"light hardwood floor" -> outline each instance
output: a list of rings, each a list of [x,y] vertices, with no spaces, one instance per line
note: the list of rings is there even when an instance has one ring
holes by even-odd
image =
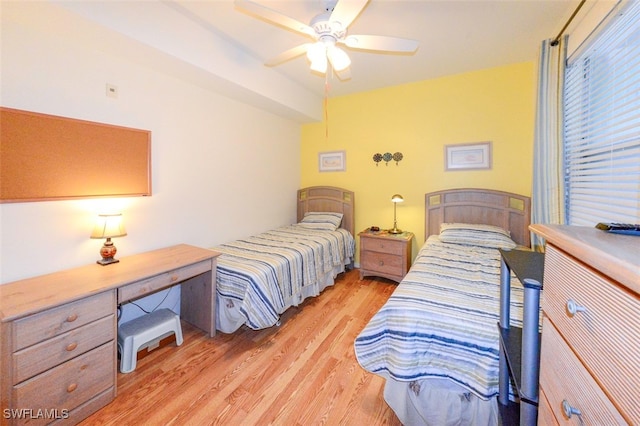
[[[360,282],[358,269],[341,275],[334,286],[327,289],[317,298],[309,299],[297,308],[292,308],[283,314],[280,326],[256,332],[245,327],[230,335],[219,333],[212,339],[183,322],[184,343],[179,348],[173,343],[155,350],[138,362],[136,370],[128,374],[118,374],[118,396],[112,403],[84,421],[82,425],[135,424],[162,425],[168,424],[219,425],[400,425],[398,419],[381,397],[385,380],[362,369],[355,358],[353,341],[373,314],[379,309],[396,287],[395,283],[381,279],[365,279]]]

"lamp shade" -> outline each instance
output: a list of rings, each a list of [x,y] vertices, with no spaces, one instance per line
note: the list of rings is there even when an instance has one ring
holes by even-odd
[[[349,67],[351,62],[349,57],[346,52],[339,48],[334,45],[330,45],[327,49],[327,55],[335,71],[339,72],[344,70]]]
[[[402,202],[404,201],[403,197],[399,194],[396,194],[392,196],[391,201],[395,203]]]
[[[128,235],[127,234],[123,224],[122,214],[99,214],[97,218],[95,226],[91,234],[90,238],[95,239],[120,237]]]
[[[311,70],[322,73],[325,73],[327,68],[327,56],[326,47],[324,43],[320,41],[308,46],[307,52],[307,56],[311,63]]]

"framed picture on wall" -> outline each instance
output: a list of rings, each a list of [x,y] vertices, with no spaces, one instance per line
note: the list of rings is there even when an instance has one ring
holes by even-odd
[[[445,145],[445,171],[464,170],[479,170],[492,168],[492,146],[491,142],[479,142],[477,143],[460,144],[450,145]]]
[[[321,172],[346,171],[346,164],[345,151],[333,151],[331,152],[323,152],[319,153],[319,171]]]

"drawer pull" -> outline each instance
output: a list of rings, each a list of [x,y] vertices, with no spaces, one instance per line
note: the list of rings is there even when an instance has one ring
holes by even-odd
[[[67,345],[66,350],[70,352],[76,349],[78,345],[76,344],[78,343],[74,342]]]
[[[566,304],[567,311],[570,317],[571,317],[575,316],[577,312],[584,312],[587,310],[586,307],[578,305],[574,300],[570,299],[569,299]]]
[[[77,384],[75,383],[71,383],[67,388],[67,392],[70,393],[74,392],[77,388]]]
[[[574,414],[578,416],[579,417],[581,416],[581,412],[580,410],[576,408],[571,406],[567,400],[563,400],[562,403],[562,409],[564,414],[567,419],[570,419]]]
[[[379,262],[379,266],[383,266],[384,265],[384,261],[380,260]]]
[[[171,282],[174,282],[178,280],[179,276],[175,275],[174,275],[170,277]]]
[[[78,315],[74,313],[74,314],[71,315],[67,317],[66,322],[70,322],[69,323],[73,322],[78,319]]]

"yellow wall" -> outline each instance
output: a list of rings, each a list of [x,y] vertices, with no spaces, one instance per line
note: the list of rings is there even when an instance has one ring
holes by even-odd
[[[535,94],[535,75],[533,62],[472,72],[330,99],[327,106],[328,118],[326,122],[303,125],[301,143],[301,186],[328,185],[346,188],[355,191],[356,209],[356,229],[361,230],[373,225],[389,229],[393,224],[393,204],[389,201],[392,195],[399,192],[406,201],[397,205],[398,227],[415,233],[414,254],[424,241],[424,194],[431,191],[462,187],[488,188],[531,195]],[[472,171],[444,171],[444,145],[477,142],[492,141],[493,165],[492,170]],[[318,152],[346,150],[346,172],[318,172]],[[401,152],[405,158],[398,164],[381,162],[376,166],[373,154]]]

